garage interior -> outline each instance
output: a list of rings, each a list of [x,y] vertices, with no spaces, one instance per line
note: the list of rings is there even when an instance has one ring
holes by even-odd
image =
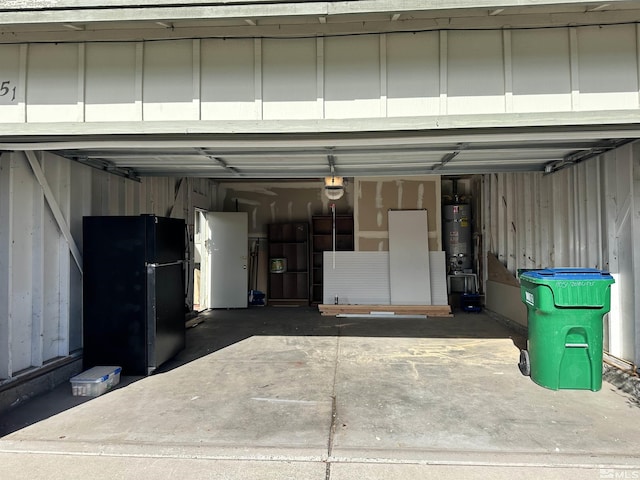
[[[228,148],[211,163],[212,148],[202,141],[177,151],[174,140],[123,141],[109,148],[99,146],[111,140],[70,140],[59,142],[4,143],[3,166],[6,193],[13,192],[3,211],[40,208],[41,226],[37,216],[12,215],[16,231],[35,229],[43,233],[18,247],[11,245],[14,262],[62,275],[67,267],[70,285],[82,283],[78,264],[83,215],[133,215],[145,213],[186,219],[191,252],[186,298],[189,311],[209,308],[194,290],[196,272],[195,223],[200,211],[247,212],[249,247],[259,245],[250,288],[269,295],[268,224],[299,222],[311,224],[315,215],[330,215],[333,202],[336,214],[353,214],[353,250],[361,252],[388,251],[388,210],[427,210],[429,251],[443,251],[443,208],[455,195],[471,207],[472,268],[484,308],[526,326],[526,310],[521,300],[516,270],[554,266],[584,266],[612,271],[614,275],[634,276],[633,263],[619,262],[620,253],[633,255],[633,248],[621,249],[603,234],[590,235],[593,224],[604,226],[605,215],[625,223],[631,219],[619,209],[632,209],[630,201],[605,205],[601,202],[615,189],[621,189],[629,178],[624,170],[636,161],[631,129],[622,130],[626,137],[611,139],[612,131],[548,131],[530,128],[526,133],[473,132],[481,138],[457,152],[458,141],[470,135],[448,131],[437,138],[433,162],[425,167],[417,160],[404,159],[396,172],[386,159],[392,149],[395,158],[404,154],[411,156],[417,142],[433,143],[433,133],[401,139],[379,135],[347,141],[361,145],[383,141],[395,144],[368,152],[342,154],[340,136],[305,142],[296,152],[305,151],[321,141],[329,155],[309,154],[312,161],[293,156],[285,168],[270,159],[281,158],[284,139],[273,140],[275,151],[271,154],[263,140],[253,153],[254,168],[247,163],[248,137],[233,138],[241,152]],[[38,297],[18,297],[4,304],[28,317],[39,308],[68,322],[69,334],[65,340],[56,329],[45,333],[69,343],[49,343],[50,350],[25,350],[18,352],[25,367],[14,361],[14,372],[5,372],[5,378],[28,376],[51,361],[67,363],[81,347],[81,290],[71,289],[65,313],[55,299],[68,287],[55,276]],[[604,342],[617,364],[631,370],[634,337],[627,335],[633,321],[606,327]],[[333,201],[326,196],[323,173],[331,178],[332,173],[344,178],[344,196]],[[209,161],[210,172],[197,165],[188,177],[174,177],[178,157],[183,164]],[[33,254],[50,235],[59,239],[55,250],[39,260]],[[23,336],[31,343],[37,324],[17,322],[13,337]],[[312,286],[307,283],[301,304],[334,302],[311,302]],[[52,191],[62,188],[64,204],[59,206]],[[71,225],[57,224],[57,217],[71,216]],[[265,178],[270,168],[277,170],[279,178]],[[455,295],[445,303],[459,308]],[[17,352],[5,345],[5,357]],[[313,177],[304,177],[303,169],[311,169]],[[26,276],[22,281],[37,281],[37,276]],[[210,180],[209,175],[233,177]],[[51,151],[31,150],[46,145]],[[366,157],[353,161],[350,154]],[[80,141],[83,148],[69,148]],[[550,165],[564,167],[554,172]],[[364,176],[347,176],[360,171]],[[417,176],[418,169],[429,173]],[[582,161],[575,153],[584,152]],[[487,173],[472,173],[477,168]],[[362,303],[386,303],[374,300]],[[6,236],[5,251],[10,247]]]
[[[204,322],[186,333],[193,340],[205,327],[215,337],[216,314],[227,328],[241,321],[233,306],[218,304],[213,289],[215,264],[202,266],[208,213],[244,213],[247,219],[247,280],[240,296],[250,303],[250,291],[266,294],[264,302],[240,308],[257,325],[276,314],[288,319],[279,333],[240,338],[281,339],[289,329],[299,343],[294,317],[298,311],[311,342],[315,341],[310,316],[337,336],[367,330],[361,337],[434,335],[435,339],[469,335],[466,322],[508,321],[512,329],[499,334],[513,348],[519,334],[526,331],[527,311],[520,298],[519,271],[549,267],[590,267],[612,272],[612,312],[604,318],[604,348],[609,368],[633,378],[640,362],[640,252],[640,162],[639,11],[635,2],[548,2],[523,8],[518,2],[499,2],[489,8],[444,1],[437,9],[414,2],[303,2],[299,3],[227,2],[223,5],[165,5],[162,1],[143,4],[135,15],[114,3],[97,10],[84,2],[71,6],[64,4],[43,17],[38,10],[9,6],[0,13],[0,58],[5,66],[0,83],[0,277],[0,410],[9,411],[47,390],[54,390],[83,368],[83,217],[150,214],[184,220],[188,238],[185,301],[188,320],[203,317]],[[406,327],[395,333],[386,321],[321,318],[318,306],[350,303],[385,304],[387,300],[355,301],[316,277],[312,252],[315,218],[352,218],[352,252],[374,255],[390,251],[389,211],[427,211],[427,251],[446,251],[444,207],[453,203],[469,206],[472,259],[449,279],[446,304],[464,325],[458,332],[437,333],[444,320],[427,314],[434,331],[390,317]],[[307,224],[309,255],[302,295],[273,294],[275,266],[270,250],[270,225]],[[510,349],[501,344],[491,375],[517,367]],[[463,312],[462,293],[479,293],[481,314]],[[129,386],[178,377],[179,366],[169,363],[165,370]],[[340,253],[323,247],[324,276],[329,261],[340,266]],[[509,376],[512,399],[532,393]],[[340,198],[329,198],[326,186],[343,181]],[[404,359],[399,374],[412,379],[412,359]],[[432,370],[437,354],[416,368]],[[419,448],[438,448],[421,437]],[[540,402],[548,407],[559,398],[551,396]],[[377,278],[364,271],[365,283]]]

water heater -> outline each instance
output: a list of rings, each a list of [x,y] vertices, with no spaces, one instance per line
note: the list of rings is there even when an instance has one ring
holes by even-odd
[[[472,243],[471,220],[471,208],[469,204],[454,203],[443,206],[443,237],[444,249],[446,253],[449,273],[468,271],[472,270]]]

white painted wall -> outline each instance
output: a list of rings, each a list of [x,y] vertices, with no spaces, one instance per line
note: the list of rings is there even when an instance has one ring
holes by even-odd
[[[340,37],[272,39],[204,39],[143,42],[59,43],[0,45],[0,86],[0,123],[136,121],[342,119],[417,116],[546,112],[633,110],[639,109],[639,67],[638,28],[632,24],[601,27],[373,34]]]
[[[514,274],[521,268],[588,267],[611,271],[617,283],[612,288],[612,307],[605,324],[605,349],[615,356],[640,364],[640,340],[637,334],[640,330],[640,252],[637,246],[640,242],[640,143],[635,143],[550,175],[530,173],[524,174],[493,174],[484,176],[483,209],[485,251],[491,251]]]
[[[43,191],[23,152],[3,153],[0,157],[0,379],[10,379],[26,369],[42,366],[47,361],[66,355],[82,346],[82,275],[70,253],[70,248],[55,219]],[[82,216],[87,215],[134,215],[145,213],[182,218],[192,227],[195,207],[214,209],[215,187],[212,181],[199,179],[145,178],[139,183],[89,168],[48,153],[37,153],[37,162],[74,240],[82,251]]]

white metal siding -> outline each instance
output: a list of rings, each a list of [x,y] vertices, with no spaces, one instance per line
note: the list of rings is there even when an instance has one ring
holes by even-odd
[[[612,290],[612,309],[606,324],[605,347],[611,354],[640,364],[640,345],[636,337],[636,331],[640,331],[640,295],[640,253],[636,247],[640,241],[640,144],[636,143],[550,175],[540,173],[484,175],[484,243],[487,250],[495,254],[513,274],[520,268],[587,267],[609,270],[617,281]]]
[[[635,25],[627,25],[614,28],[606,26],[598,26],[577,29],[580,99],[580,110],[591,110],[601,108],[602,102],[607,102],[610,109],[623,109],[638,108],[638,66],[637,62],[638,56]]]
[[[502,37],[502,31],[490,31],[488,32],[448,32],[447,37],[448,53],[447,64],[448,70],[447,74],[448,82],[447,94],[448,98],[448,114],[479,113],[501,113],[505,111],[504,55]]]
[[[203,40],[201,46],[201,112],[203,120],[234,120],[257,119],[255,91],[255,48],[253,40],[243,40],[230,41],[222,40]]]
[[[80,45],[74,44],[42,44],[40,45],[30,45],[28,51],[28,60],[26,68],[27,118],[28,122],[73,122],[82,121],[81,109],[78,102],[83,100],[80,95],[79,82],[80,68],[79,57],[81,52]]]
[[[566,111],[571,110],[571,81],[569,35],[566,29],[559,30],[547,30],[544,36],[539,31],[529,30],[511,32],[512,80],[513,106],[515,112]]]
[[[2,65],[2,72],[0,75],[0,82],[7,87],[7,93],[0,97],[0,111],[2,122],[21,122],[25,121],[24,112],[24,104],[20,104],[21,99],[19,94],[24,91],[24,85],[21,84],[21,75],[24,69],[21,65],[21,47],[16,45],[0,45],[0,65]],[[22,50],[26,50],[26,45]]]
[[[433,66],[439,66],[440,50],[439,36],[437,32],[415,34],[411,36],[403,35],[387,35],[386,39],[387,91],[387,115],[391,117],[411,115],[415,116],[439,114],[440,96],[440,76],[439,69]]]
[[[143,66],[143,118],[150,121],[161,120],[197,120],[199,116],[193,104],[193,99],[197,97],[194,90],[194,84],[193,41],[187,40],[168,42],[153,42],[145,44]]]
[[[0,123],[53,122],[224,120],[378,118],[382,117],[584,111],[638,109],[638,28],[630,24],[599,27],[580,27],[549,29],[433,32],[294,39],[213,39],[136,42],[0,45],[0,83],[7,82],[0,99]]]
[[[365,37],[329,38],[324,40],[325,50],[325,117],[330,118],[380,117],[380,48],[378,36],[363,36]]]
[[[141,120],[139,108],[142,100],[136,86],[136,79],[138,68],[136,54],[136,44],[132,43],[112,44],[101,44],[88,44],[86,50],[86,57],[85,118],[86,122],[123,120],[134,121]]]
[[[320,118],[317,109],[317,41],[313,39],[307,39],[296,42],[272,39],[262,41],[262,57],[263,119],[291,119]]]
[[[0,379],[11,378],[24,369],[41,366],[45,362],[80,348],[82,339],[82,276],[70,254],[70,247],[59,227],[45,198],[43,188],[37,180],[23,152],[3,153],[0,157]],[[140,183],[111,175],[47,153],[38,153],[36,162],[75,241],[82,250],[82,217],[86,215],[116,215],[148,213],[186,219],[189,226],[193,224],[194,206],[206,209],[214,209],[215,185],[206,179],[146,178]]]

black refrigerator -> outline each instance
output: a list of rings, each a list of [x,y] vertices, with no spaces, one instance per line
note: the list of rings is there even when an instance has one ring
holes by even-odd
[[[184,286],[185,224],[183,220],[146,215],[134,216],[91,216],[83,218],[83,361],[85,370],[94,366],[121,366],[123,375],[147,375],[175,355],[185,347],[185,290]]]

